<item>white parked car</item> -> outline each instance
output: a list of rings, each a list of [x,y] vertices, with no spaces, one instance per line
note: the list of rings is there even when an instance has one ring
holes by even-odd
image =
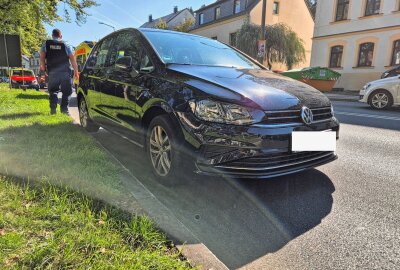
[[[396,77],[391,77],[370,82],[363,87],[360,92],[360,102],[368,103],[372,108],[381,110],[389,108],[394,105],[400,105],[400,76],[394,76]]]

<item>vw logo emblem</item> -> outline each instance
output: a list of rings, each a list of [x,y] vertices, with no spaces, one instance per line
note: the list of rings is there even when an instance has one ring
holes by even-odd
[[[312,110],[307,107],[304,106],[301,110],[301,117],[304,123],[308,125],[310,125],[313,121],[313,115]]]

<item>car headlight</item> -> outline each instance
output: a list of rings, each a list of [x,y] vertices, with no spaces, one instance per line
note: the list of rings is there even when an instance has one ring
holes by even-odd
[[[192,111],[197,117],[205,121],[212,122],[229,124],[242,125],[246,125],[256,123],[262,121],[265,115],[263,111],[234,104],[228,103],[224,103],[207,99],[203,100],[195,101],[194,100],[190,101],[189,104]]]

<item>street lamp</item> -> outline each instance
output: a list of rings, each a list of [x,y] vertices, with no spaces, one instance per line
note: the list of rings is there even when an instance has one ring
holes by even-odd
[[[110,27],[114,30],[112,31],[115,31],[115,27],[111,25],[104,22],[99,22],[99,24],[105,25]]]

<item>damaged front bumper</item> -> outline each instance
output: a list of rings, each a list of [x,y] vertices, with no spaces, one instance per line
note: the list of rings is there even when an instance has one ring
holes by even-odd
[[[195,117],[187,113],[178,114],[183,128],[185,138],[195,155],[196,168],[198,173],[212,175],[221,175],[236,178],[257,178],[261,179],[274,177],[294,173],[325,164],[337,159],[336,153],[332,152],[291,152],[291,135],[293,131],[321,131],[330,130],[335,131],[337,135],[337,140],[339,137],[339,123],[334,116],[328,121],[320,123],[316,123],[309,126],[300,123],[294,124],[256,124],[248,126],[240,126],[210,123],[205,123],[196,119]]]

